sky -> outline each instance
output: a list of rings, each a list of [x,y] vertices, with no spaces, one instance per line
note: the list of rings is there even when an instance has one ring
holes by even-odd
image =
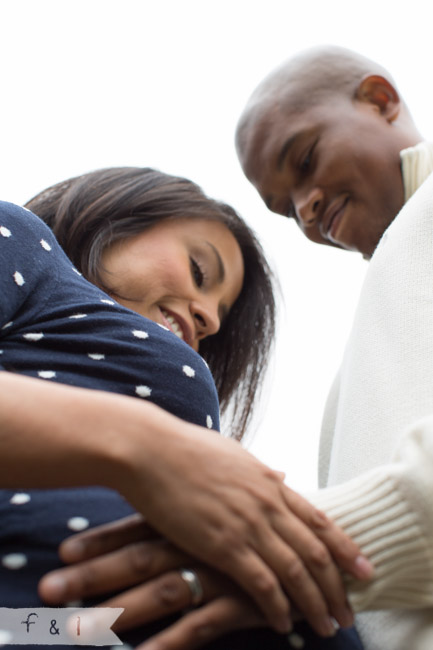
[[[65,0],[0,0],[0,47],[2,99],[0,141],[0,186],[2,199],[21,204],[52,183],[98,168],[113,166],[149,166],[193,179],[211,196],[232,204],[256,231],[278,280],[279,329],[256,418],[245,445],[268,465],[285,472],[288,485],[304,493],[316,487],[317,450],[322,412],[329,387],[340,363],[367,263],[358,255],[315,245],[304,239],[294,223],[268,211],[240,169],[233,142],[237,120],[252,90],[270,70],[301,49],[314,45],[330,43],[348,47],[380,62],[390,70],[424,137],[433,137],[429,109],[431,69],[431,24],[424,1],[412,0],[410,5],[379,0],[356,3],[340,0],[298,2],[288,0]]]

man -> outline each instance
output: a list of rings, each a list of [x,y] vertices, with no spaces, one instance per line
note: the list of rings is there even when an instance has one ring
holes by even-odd
[[[266,78],[252,95],[239,122],[235,141],[243,170],[271,210],[294,218],[311,241],[360,252],[371,260],[341,369],[329,398],[323,424],[320,465],[321,484],[335,486],[312,498],[369,553],[377,571],[369,589],[348,585],[356,610],[394,610],[359,615],[358,627],[367,650],[427,650],[433,647],[432,551],[433,487],[431,480],[433,461],[433,283],[433,177],[428,178],[433,169],[432,146],[423,141],[390,75],[381,66],[353,52],[333,47],[311,49],[287,62]]]
[[[404,194],[401,170],[400,151],[420,142],[422,138],[415,126],[406,106],[400,99],[392,78],[382,67],[365,58],[341,48],[327,47],[310,50],[288,61],[267,77],[252,95],[239,122],[236,137],[237,150],[244,171],[271,211],[294,218],[306,236],[315,242],[361,252],[370,258],[382,234],[404,204]]]

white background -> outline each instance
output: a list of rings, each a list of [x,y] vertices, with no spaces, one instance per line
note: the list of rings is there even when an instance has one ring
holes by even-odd
[[[402,94],[406,97],[423,135],[432,138],[432,54],[431,23],[425,2],[400,3],[365,0],[356,3],[345,0],[117,0],[0,0],[0,77],[1,81],[0,178],[1,199],[22,203],[52,183],[99,167],[127,165],[151,166],[196,180],[210,195],[233,204],[258,233],[281,284],[279,331],[272,371],[267,378],[260,416],[248,442],[250,449],[270,465],[287,472],[287,482],[296,489],[307,490],[316,485],[317,444],[324,401],[344,347],[366,263],[357,255],[313,245],[304,239],[294,224],[269,212],[241,173],[233,146],[233,134],[238,117],[251,91],[271,69],[296,51],[315,44],[332,43],[349,47],[379,61],[391,71]]]

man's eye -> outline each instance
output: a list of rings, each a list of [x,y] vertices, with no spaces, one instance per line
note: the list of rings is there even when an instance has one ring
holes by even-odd
[[[204,274],[200,266],[196,260],[194,258],[190,258],[192,275],[196,284],[198,288],[202,287],[204,280]]]
[[[310,150],[303,160],[300,166],[301,171],[304,172],[308,171],[311,161],[311,150]]]
[[[299,167],[301,172],[306,173],[309,169],[311,164],[313,152],[317,143],[318,142],[314,142],[314,143],[309,149],[303,159],[302,159]]]

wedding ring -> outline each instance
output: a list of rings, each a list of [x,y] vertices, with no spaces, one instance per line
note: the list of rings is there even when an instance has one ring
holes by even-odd
[[[189,589],[191,594],[191,601],[192,605],[197,606],[202,602],[203,598],[203,589],[200,581],[195,571],[188,569],[180,569],[180,575],[183,581],[185,582]]]

